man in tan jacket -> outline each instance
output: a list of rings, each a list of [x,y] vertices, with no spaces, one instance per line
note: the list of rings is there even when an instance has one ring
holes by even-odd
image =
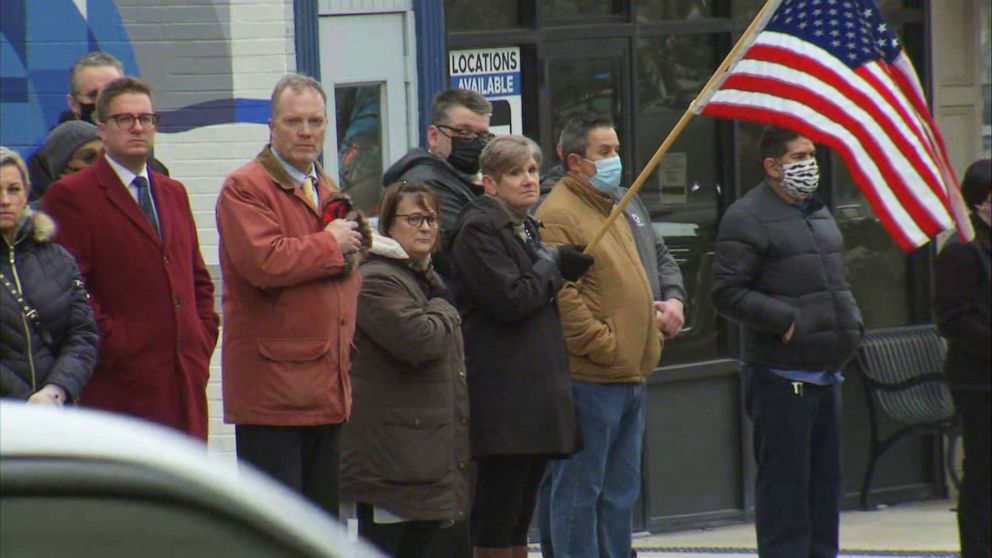
[[[362,238],[357,222],[337,218],[324,225],[320,209],[339,189],[315,161],[321,151],[326,123],[326,96],[319,82],[307,76],[291,74],[277,82],[272,96],[271,141],[254,160],[234,171],[225,181],[216,208],[224,289],[223,304],[224,317],[222,366],[225,422],[236,424],[237,457],[255,466],[302,493],[331,514],[338,514],[338,432],[350,413],[351,389],[348,373],[361,279],[348,256],[358,250]]]
[[[627,218],[617,218],[592,253],[596,263],[579,282],[565,284],[558,296],[572,379],[572,387],[584,448],[569,459],[551,462],[544,484],[551,485],[542,529],[542,548],[552,547],[555,558],[629,556],[632,530],[632,509],[639,495],[642,441],[645,419],[646,380],[659,361],[663,337],[677,335],[683,325],[683,304],[675,293],[682,293],[681,275],[666,249],[661,255],[668,273],[662,273],[660,267],[646,271],[634,236],[638,233]],[[588,244],[607,218],[613,206],[622,174],[618,138],[611,121],[601,118],[572,120],[564,129],[560,144],[568,173],[557,183],[536,214],[543,223],[542,240],[552,245]]]

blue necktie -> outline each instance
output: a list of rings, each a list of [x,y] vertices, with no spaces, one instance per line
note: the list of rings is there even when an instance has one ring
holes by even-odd
[[[161,232],[159,223],[152,201],[150,187],[147,179],[142,176],[136,176],[132,183],[137,189],[138,197],[138,203],[142,211],[151,223],[158,236],[161,237]]]

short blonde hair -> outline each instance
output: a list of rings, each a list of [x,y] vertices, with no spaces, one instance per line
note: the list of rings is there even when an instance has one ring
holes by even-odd
[[[542,161],[542,154],[539,146],[532,139],[519,135],[503,135],[495,138],[488,143],[480,154],[480,168],[483,174],[491,176],[498,181],[503,174],[526,163],[532,156],[539,166]]]
[[[3,146],[0,146],[0,167],[8,165],[14,165],[18,170],[20,174],[26,191],[29,192],[31,188],[28,170],[23,160],[19,154],[13,150]]]

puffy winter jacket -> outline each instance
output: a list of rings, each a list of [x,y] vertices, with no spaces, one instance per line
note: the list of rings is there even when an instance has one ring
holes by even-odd
[[[862,335],[861,316],[846,276],[843,238],[832,216],[822,203],[814,199],[802,210],[788,204],[763,182],[729,207],[719,227],[713,271],[712,295],[715,306],[722,315],[744,326],[744,361],[781,368],[798,369],[838,369],[853,356]],[[789,343],[783,343],[781,339],[794,323],[795,329]]]
[[[78,268],[72,256],[62,247],[52,242],[55,226],[51,219],[43,213],[27,209],[12,245],[3,239],[4,256],[0,262],[0,334],[0,396],[25,400],[48,383],[64,388],[70,399],[75,400],[93,373],[97,358],[98,330]],[[35,310],[42,329],[22,311],[25,305]]]

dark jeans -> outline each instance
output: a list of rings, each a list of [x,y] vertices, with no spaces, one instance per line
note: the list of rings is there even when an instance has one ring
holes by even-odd
[[[488,548],[507,548],[527,545],[527,532],[533,516],[538,487],[548,460],[542,456],[518,455],[485,456],[477,460],[477,477],[475,495],[470,520],[472,538],[474,546]]]
[[[992,505],[992,464],[989,459],[992,446],[989,430],[992,420],[992,390],[954,390],[953,394],[956,406],[961,416],[963,429],[964,465],[963,478],[959,493],[958,516],[959,533],[962,558],[989,558],[992,554],[992,514],[989,509]]]
[[[237,458],[252,465],[300,493],[334,517],[338,516],[339,490],[339,441],[341,425],[297,426],[235,425]]]
[[[763,558],[835,558],[839,548],[839,508],[842,492],[841,421],[840,384],[822,386],[806,383],[798,383],[777,376],[766,370],[745,364],[744,372],[747,383],[746,404],[754,428],[754,453],[758,468],[755,494],[757,539],[759,556]]]
[[[358,531],[360,536],[366,539],[389,556],[397,558],[429,558],[431,542],[440,529],[441,521],[425,521],[417,520],[383,524],[375,523],[373,507],[362,503],[357,503]]]

